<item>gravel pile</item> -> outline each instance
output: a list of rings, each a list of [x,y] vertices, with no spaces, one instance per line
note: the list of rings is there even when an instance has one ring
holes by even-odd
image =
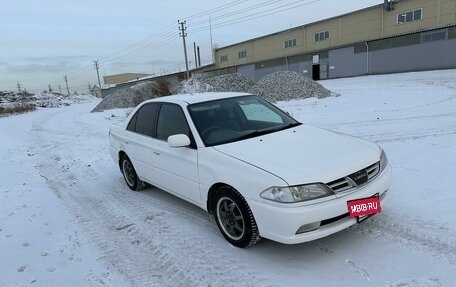
[[[271,74],[264,77],[255,84],[253,81],[239,74],[230,74],[212,77],[193,77],[188,80],[180,82],[172,91],[163,92],[158,82],[144,82],[131,87],[119,90],[103,99],[91,112],[99,112],[111,109],[136,107],[139,103],[145,100],[171,94],[211,92],[248,92],[262,97],[271,102],[284,101],[312,97],[323,98],[333,95],[330,91],[311,79],[295,72],[284,71]]]
[[[308,97],[324,98],[333,95],[331,92],[315,81],[296,72],[286,71],[280,71],[266,76],[257,82],[249,91],[251,93],[262,97],[270,102],[287,101],[295,99],[310,98]]]
[[[176,88],[175,93],[186,93],[209,92],[248,92],[249,90],[255,83],[249,79],[239,74],[228,74],[226,75],[217,76],[211,77],[193,77],[186,81],[181,82]]]
[[[221,92],[248,92],[255,84],[253,81],[239,74],[228,74],[226,75],[222,75],[204,79],[205,83],[213,87],[214,91]]]
[[[136,107],[140,103],[146,100],[162,96],[160,93],[160,89],[157,83],[153,81],[149,82],[140,83],[129,88],[121,89],[109,95],[100,102],[91,112],[100,112],[105,110],[121,108],[127,108]]]

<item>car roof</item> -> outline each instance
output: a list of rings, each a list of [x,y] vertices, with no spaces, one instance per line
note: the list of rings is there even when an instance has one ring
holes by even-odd
[[[180,94],[155,98],[145,102],[161,102],[180,103],[184,103],[191,104],[198,103],[215,100],[236,97],[250,95],[252,95],[248,93],[230,92],[208,92],[204,93],[198,93]]]

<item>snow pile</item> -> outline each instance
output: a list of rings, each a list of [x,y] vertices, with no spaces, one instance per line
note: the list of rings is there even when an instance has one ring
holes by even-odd
[[[224,75],[211,77],[193,77],[188,80],[181,82],[176,89],[176,93],[190,93],[213,92],[248,92],[249,90],[255,83],[249,79],[239,74],[228,74]]]
[[[41,92],[43,93],[36,94],[31,97],[31,101],[35,104],[36,107],[42,107],[51,108],[55,107],[68,106],[75,103],[81,103],[93,100],[94,96],[90,94],[71,94],[68,96],[61,94],[57,93]]]
[[[310,98],[308,97],[324,98],[333,95],[331,92],[315,81],[296,72],[286,71],[281,71],[265,76],[260,80],[250,89],[250,93],[260,96],[271,102],[286,101],[297,99]]]
[[[174,90],[172,94],[177,94],[194,93],[209,92],[214,91],[214,88],[208,84],[203,82],[201,77],[193,77],[188,80],[181,81]]]
[[[68,106],[74,103],[80,103],[90,101],[94,99],[93,95],[87,94],[73,94],[68,96],[63,94],[44,91],[38,94],[33,94],[26,92],[19,93],[17,92],[10,92],[0,91],[0,108],[4,114],[8,114],[10,110],[11,113],[22,112],[33,110],[38,107],[47,108],[53,108],[57,107]]]
[[[163,94],[160,85],[160,83],[152,81],[150,82],[145,82],[137,84],[129,88],[121,89],[111,94],[102,100],[91,112],[100,112],[106,110],[122,108],[128,108],[136,106],[143,101],[161,96],[166,95],[166,90]]]

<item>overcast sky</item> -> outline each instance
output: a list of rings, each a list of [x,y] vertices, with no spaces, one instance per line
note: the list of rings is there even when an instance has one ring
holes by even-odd
[[[97,84],[96,72],[93,66],[93,60],[100,60],[100,76],[128,72],[155,73],[174,72],[185,69],[182,42],[179,33],[177,20],[187,20],[187,44],[190,66],[194,66],[193,42],[200,46],[203,65],[211,62],[209,19],[210,11],[213,44],[220,47],[256,37],[382,3],[382,0],[355,0],[351,1],[331,0],[238,0],[212,1],[206,0],[196,1],[104,0],[91,1],[87,0],[36,0],[10,1],[2,4],[0,20],[0,90],[16,90],[18,80],[22,86],[31,91],[39,91],[47,89],[49,83],[56,90],[59,84],[64,89],[63,75],[68,75],[70,90],[87,91],[88,83]]]

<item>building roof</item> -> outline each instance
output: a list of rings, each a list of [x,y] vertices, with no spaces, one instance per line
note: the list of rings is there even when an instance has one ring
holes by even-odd
[[[114,77],[125,76],[129,75],[131,76],[135,75],[139,76],[144,75],[149,75],[145,73],[135,73],[125,72],[127,73],[123,73],[110,75],[102,76],[105,77]]]

